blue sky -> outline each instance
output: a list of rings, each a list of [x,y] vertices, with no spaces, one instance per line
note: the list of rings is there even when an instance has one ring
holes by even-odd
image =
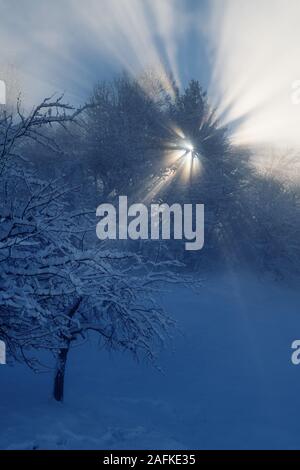
[[[202,0],[107,0],[36,0],[0,0],[0,45],[2,66],[13,65],[18,72],[23,90],[29,100],[54,90],[65,90],[76,99],[83,99],[97,80],[110,77],[115,73],[125,68],[134,73],[146,66],[153,66],[158,59],[167,70],[171,70],[183,84],[192,77],[198,77],[206,87],[209,78],[208,53],[202,31],[202,27],[207,11],[207,2]]]
[[[70,101],[77,104],[86,100],[94,84],[101,79],[107,79],[124,69],[135,75],[147,67],[160,68],[167,72],[171,71],[182,87],[192,78],[197,78],[208,92],[212,105],[217,106],[221,122],[234,130],[233,141],[245,144],[274,144],[284,146],[299,146],[300,106],[296,106],[292,98],[295,87],[300,87],[300,65],[299,56],[300,30],[299,26],[300,10],[300,0],[183,0],[0,0],[0,77],[20,88],[24,103],[30,105],[54,92],[65,92]]]

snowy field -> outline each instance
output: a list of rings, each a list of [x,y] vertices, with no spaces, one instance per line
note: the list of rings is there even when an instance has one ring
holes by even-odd
[[[162,372],[143,364],[137,364],[126,356],[99,351],[95,345],[86,345],[72,350],[67,370],[65,403],[61,406],[51,400],[52,374],[35,375],[23,366],[14,367],[0,366],[1,401],[0,406],[0,449],[167,449],[300,448],[299,392],[300,388],[300,368],[291,364],[291,342],[300,338],[300,295],[279,285],[240,275],[228,274],[223,277],[207,280],[199,295],[183,290],[167,295],[164,301],[170,314],[178,320],[182,333],[174,340],[173,351],[166,351],[161,358]]]

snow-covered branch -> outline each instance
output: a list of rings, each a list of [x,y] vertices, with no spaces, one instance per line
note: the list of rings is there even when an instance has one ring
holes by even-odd
[[[59,125],[65,128],[68,123],[74,123],[78,122],[79,116],[88,106],[77,108],[68,104],[63,101],[63,95],[55,97],[55,95],[44,99],[39,105],[37,105],[27,116],[22,110],[20,98],[17,104],[17,110],[16,115],[8,114],[4,111],[0,118],[0,175],[3,173],[10,158],[18,157],[22,158],[20,150],[20,144],[24,142],[24,139],[29,139],[38,143],[55,151],[61,150],[55,140],[47,135],[44,131],[45,127]]]

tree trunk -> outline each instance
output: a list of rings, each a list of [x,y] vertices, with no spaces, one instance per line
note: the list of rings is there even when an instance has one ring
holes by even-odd
[[[57,359],[55,376],[53,394],[56,401],[62,402],[64,397],[64,390],[65,372],[66,364],[71,342],[73,338],[68,340],[65,348],[60,348]],[[80,296],[75,302],[68,312],[68,316],[71,320],[77,311],[83,299]]]
[[[67,358],[69,350],[69,346],[65,348],[60,350],[58,354],[56,369],[54,383],[54,388],[53,392],[55,400],[59,402],[62,402],[64,397],[64,391],[65,371]]]

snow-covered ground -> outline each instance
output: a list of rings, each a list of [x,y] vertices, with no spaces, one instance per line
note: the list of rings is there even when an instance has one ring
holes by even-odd
[[[0,366],[0,449],[7,449],[126,449],[143,448],[147,449],[230,448],[300,448],[300,368],[291,364],[291,344],[294,339],[300,339],[300,295],[282,286],[243,275],[228,273],[221,277],[206,280],[199,295],[183,289],[167,295],[164,300],[170,314],[177,318],[182,331],[173,344],[174,351],[166,351],[161,358],[162,372],[143,364],[137,364],[126,356],[99,351],[95,345],[88,345],[72,350],[67,371],[65,405],[60,405],[51,401],[52,374],[35,375],[24,367]]]

